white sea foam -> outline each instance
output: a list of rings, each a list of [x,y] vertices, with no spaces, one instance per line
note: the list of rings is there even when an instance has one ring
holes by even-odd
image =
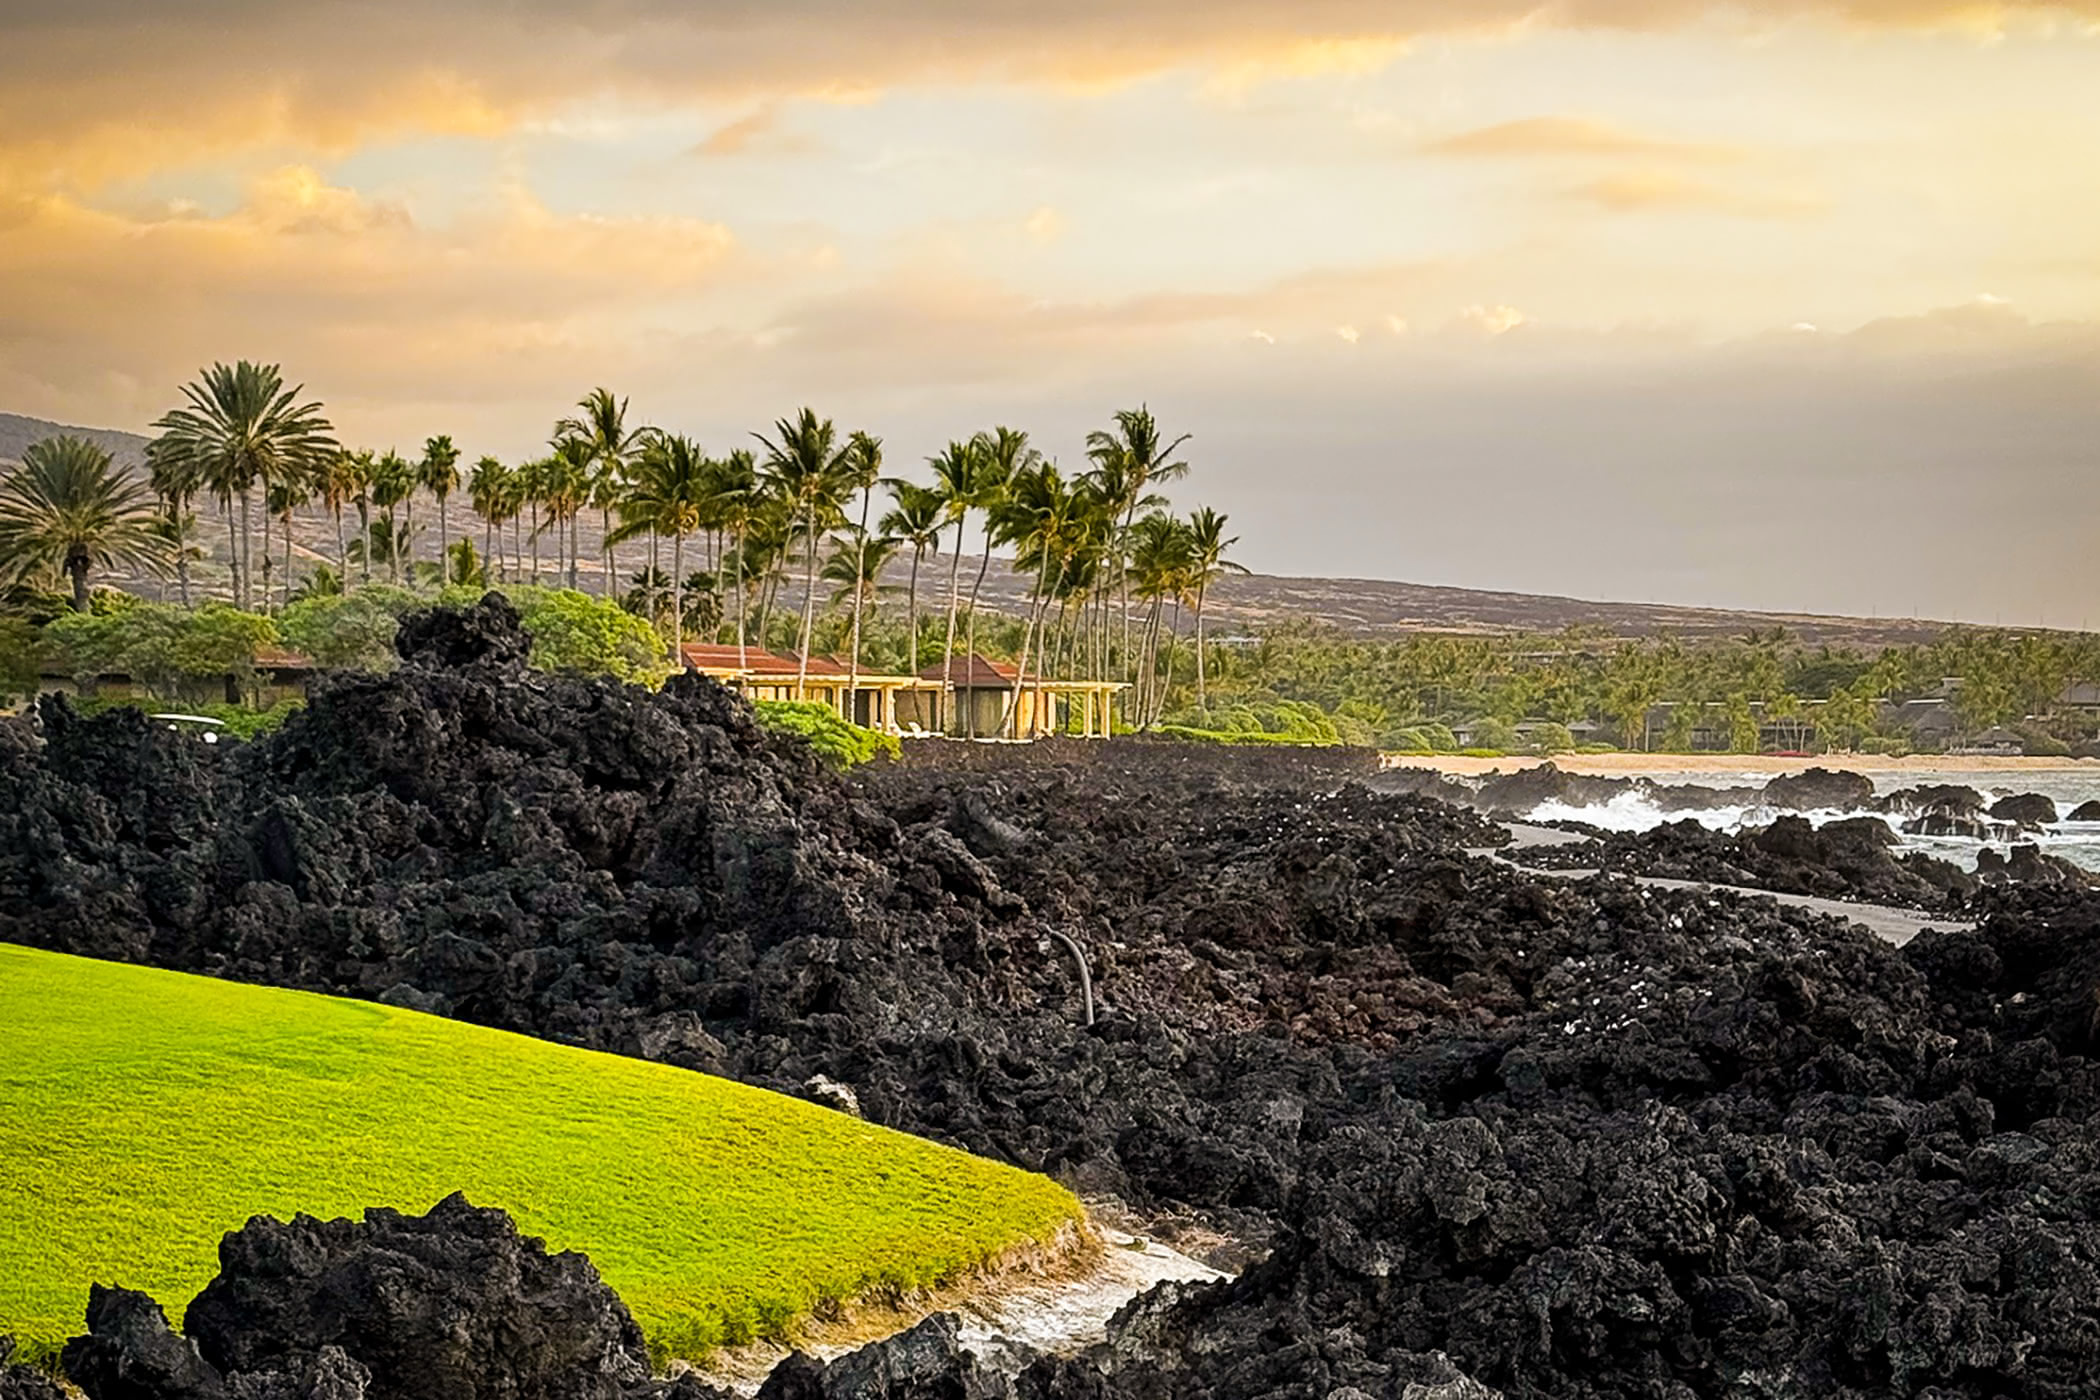
[[[1731,833],[1767,825],[1780,813],[1761,804],[1675,810],[1659,805],[1650,791],[1635,789],[1620,792],[1604,803],[1578,805],[1555,800],[1540,804],[1523,818],[1536,823],[1571,821],[1614,832],[1642,832],[1664,823],[1688,819],[1712,830]],[[1827,809],[1798,813],[1817,826],[1848,817],[1871,816],[1888,824],[1897,833],[1901,849],[1923,851],[1971,869],[1986,844],[2005,850],[2010,840],[1984,842],[1962,838],[1907,836],[1900,831],[1903,816],[1858,810]],[[2032,842],[2087,869],[2100,870],[2100,822],[2060,822],[2041,832],[2023,834],[2014,839]],[[2054,783],[2046,773],[2018,786],[1970,784],[1983,794],[1986,804],[2012,792],[2040,792],[2056,800],[2060,814],[2093,795],[2094,775],[2081,771]],[[1718,772],[1673,785],[1708,789],[1755,785],[1760,776]],[[1920,775],[1923,781],[1962,781],[1956,776]]]

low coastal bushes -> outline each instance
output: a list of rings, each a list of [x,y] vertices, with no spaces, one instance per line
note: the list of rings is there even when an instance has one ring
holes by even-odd
[[[897,758],[901,750],[897,737],[847,722],[824,703],[801,701],[759,701],[753,702],[758,724],[772,732],[792,735],[809,744],[826,762],[839,769],[847,769],[880,757]]]
[[[0,946],[0,1256],[0,1327],[41,1357],[78,1332],[91,1282],[145,1290],[179,1313],[215,1271],[218,1240],[256,1214],[354,1216],[377,1204],[420,1213],[454,1191],[511,1213],[527,1232],[587,1254],[635,1313],[660,1361],[786,1331],[811,1311],[868,1292],[926,1287],[971,1271],[1018,1247],[1051,1242],[1081,1218],[1076,1199],[1048,1180],[794,1099],[671,1066],[583,1050],[388,1006]]]

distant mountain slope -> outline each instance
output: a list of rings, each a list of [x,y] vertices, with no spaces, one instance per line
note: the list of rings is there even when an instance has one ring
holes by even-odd
[[[118,465],[133,469],[143,464],[145,449],[149,439],[141,435],[115,430],[69,426],[7,413],[0,413],[0,461],[19,461],[23,452],[29,445],[46,438],[63,435],[86,438],[108,450]]]
[[[1309,578],[1255,574],[1222,579],[1207,599],[1207,622],[1214,637],[1310,617],[1354,635],[1377,637],[1424,631],[1491,633],[1559,630],[1572,625],[1599,626],[1621,636],[1677,635],[1688,639],[1722,637],[1778,627],[1809,641],[1874,646],[1928,640],[1949,626],[1937,621],[1762,612],[1591,600],[1381,580]],[[63,432],[86,437],[109,449],[120,466],[141,465],[147,437],[113,430],[70,427],[0,412],[0,460],[17,460],[28,443]],[[308,514],[295,525],[295,577],[310,564],[335,560],[333,523]],[[984,580],[982,599],[989,608],[1019,615],[1031,580],[1016,574],[997,555]],[[578,580],[587,591],[600,592],[599,523],[593,511],[577,520],[583,557]],[[454,494],[445,512],[454,538],[471,538],[479,549],[486,535],[461,491]],[[946,562],[928,560],[919,579],[922,606],[945,607]],[[435,512],[426,500],[417,513],[419,554],[435,557]],[[619,573],[630,578],[648,559],[647,545],[632,541],[616,550]],[[901,611],[909,568],[907,559],[894,562],[884,576],[898,596],[883,606]],[[201,504],[202,545],[215,553],[219,539],[213,507]],[[223,583],[224,573],[207,558],[195,570],[199,586],[210,592]],[[800,608],[799,570],[781,589],[781,606]],[[964,554],[960,572],[965,589],[974,580],[982,555]],[[154,597],[156,590],[147,580],[119,580]]]

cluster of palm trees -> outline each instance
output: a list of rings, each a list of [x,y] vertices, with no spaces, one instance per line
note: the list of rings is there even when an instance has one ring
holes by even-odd
[[[545,455],[511,466],[485,455],[466,472],[450,436],[429,437],[419,457],[345,449],[319,404],[268,364],[215,364],[182,390],[183,403],[162,417],[147,452],[146,489],[113,472],[107,454],[74,438],[39,444],[0,489],[0,567],[67,577],[77,606],[86,608],[91,568],[173,573],[188,605],[199,501],[213,502],[222,521],[233,604],[262,612],[294,601],[293,531],[303,512],[333,527],[335,566],[311,570],[300,592],[349,591],[382,570],[388,583],[542,583],[550,551],[554,582],[579,587],[582,517],[596,515],[602,595],[617,595],[616,546],[646,540],[649,561],[618,601],[665,627],[675,647],[691,634],[750,648],[763,638],[784,589],[799,586],[798,689],[806,686],[821,587],[847,615],[849,668],[861,672],[864,622],[890,587],[884,575],[908,555],[906,657],[913,672],[928,664],[933,639],[922,634],[921,577],[948,553],[944,627],[932,659],[976,655],[981,597],[995,551],[1007,549],[1026,584],[1017,675],[1126,680],[1126,722],[1157,723],[1167,700],[1184,609],[1193,615],[1196,701],[1205,704],[1204,605],[1211,584],[1233,569],[1225,517],[1207,509],[1172,516],[1156,488],[1185,475],[1184,437],[1167,439],[1147,408],[1128,409],[1086,440],[1087,469],[1067,475],[1019,430],[1001,426],[955,440],[928,460],[928,481],[886,475],[882,440],[802,409],[738,449],[712,456],[683,435],[629,423],[628,401],[598,387],[556,424]],[[447,503],[461,489],[482,527],[482,550],[452,538]],[[436,563],[416,561],[418,501],[427,496],[437,520]],[[965,553],[978,555],[965,591]]]

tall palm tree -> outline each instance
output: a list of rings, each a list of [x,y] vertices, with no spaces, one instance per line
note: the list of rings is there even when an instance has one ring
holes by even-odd
[[[503,573],[497,548],[497,531],[505,519],[511,495],[511,473],[500,460],[491,455],[486,455],[478,460],[468,477],[467,486],[471,509],[484,520],[484,568],[493,566],[499,578]]]
[[[857,563],[864,568],[869,562],[868,518],[874,487],[880,479],[882,463],[882,441],[860,430],[850,436],[842,468],[848,495],[859,494],[861,504],[856,553]],[[849,711],[857,696],[863,603],[868,590],[868,580],[856,578],[852,593],[851,639],[849,662],[848,699]],[[893,546],[884,556],[895,551]]]
[[[973,503],[984,515],[984,535],[980,566],[970,594],[965,655],[975,657],[979,596],[989,568],[994,536],[994,516],[1001,504],[1007,487],[1017,474],[1034,470],[1041,460],[1025,432],[1002,426],[977,435],[982,460],[977,493]],[[975,708],[969,713],[970,737],[974,737]]]
[[[187,539],[194,520],[189,506],[205,483],[199,463],[187,454],[164,446],[163,440],[155,439],[146,450],[149,483],[152,490],[165,503],[167,514],[164,532],[172,547],[180,601],[185,608],[191,605],[188,564],[192,553]]]
[[[608,389],[599,386],[577,402],[578,414],[561,420],[556,427],[557,437],[579,440],[589,445],[589,476],[579,507],[586,501],[601,511],[601,544],[605,574],[604,597],[612,598],[614,586],[611,544],[605,540],[611,531],[610,515],[619,498],[628,460],[645,435],[641,430],[630,430],[625,426],[629,400],[615,397]],[[573,556],[570,586],[575,586]]]
[[[339,449],[321,465],[315,480],[316,494],[333,521],[337,551],[336,560],[342,587],[347,587],[349,561],[343,525],[343,509],[357,498],[363,488],[364,472],[371,462],[370,453],[355,454]]]
[[[1226,558],[1226,551],[1237,542],[1238,537],[1225,537],[1226,516],[1206,507],[1194,511],[1189,520],[1190,564],[1194,581],[1194,612],[1196,644],[1197,709],[1207,711],[1204,605],[1209,586],[1226,573],[1247,573],[1244,567]]]
[[[1131,535],[1138,512],[1157,503],[1146,498],[1152,484],[1185,477],[1188,467],[1174,455],[1190,439],[1187,433],[1166,443],[1147,405],[1116,412],[1114,431],[1089,433],[1088,452],[1114,490],[1114,504],[1122,518],[1122,555],[1118,567],[1123,619],[1123,649],[1126,666],[1131,665],[1131,622],[1128,555],[1133,546]]]
[[[402,560],[412,549],[412,498],[417,485],[418,470],[391,448],[373,465],[371,481],[371,502],[384,512],[388,545],[387,556],[390,581],[399,584],[402,578]],[[405,526],[397,524],[396,507],[405,502],[410,506],[408,522]],[[369,569],[371,551],[367,549],[365,567]]]
[[[448,495],[460,485],[460,476],[457,465],[461,454],[448,435],[438,435],[427,439],[423,457],[418,465],[418,484],[431,493],[435,500],[440,532],[440,552],[441,575],[449,568],[450,546],[446,507]]]
[[[672,612],[674,657],[682,664],[686,582],[683,560],[685,538],[700,528],[707,511],[714,476],[713,465],[689,437],[660,433],[649,436],[637,464],[635,488],[630,498],[635,526],[650,529],[669,537],[672,545]]]
[[[593,473],[599,460],[598,448],[584,438],[571,436],[557,439],[553,445],[543,503],[556,530],[558,552],[565,551],[565,588],[577,590],[580,549],[576,521],[590,497]]]
[[[355,489],[354,499],[359,519],[359,539],[368,540],[372,523],[370,518],[373,490],[373,484],[377,469],[374,453],[368,449],[355,454],[351,473]],[[366,550],[361,560],[361,583],[370,583],[370,553]],[[345,590],[348,584],[347,559],[345,555]]]
[[[526,511],[530,512],[531,571],[527,581],[532,587],[539,584],[541,569],[540,537],[543,531],[542,515],[557,468],[551,456],[528,460],[520,465],[516,472],[515,485],[520,504],[518,514],[521,524]],[[524,568],[523,545],[519,543],[520,569]]]
[[[709,517],[725,532],[734,560],[738,662],[741,668],[746,662],[747,632],[746,546],[750,528],[764,505],[754,456],[748,449],[737,449],[712,463],[709,475]]]
[[[266,514],[280,522],[283,556],[282,587],[284,591],[285,605],[289,607],[292,584],[292,528],[295,511],[311,499],[311,479],[304,476],[288,476],[271,484],[264,496]],[[264,611],[270,607],[269,560],[266,553],[263,583]]]
[[[1167,688],[1158,675],[1158,650],[1167,604],[1178,601],[1189,585],[1191,551],[1187,522],[1157,511],[1136,521],[1131,538],[1130,571],[1137,595],[1150,604],[1140,644],[1139,694],[1137,701],[1139,727],[1149,728],[1156,720]]]
[[[991,512],[992,527],[1001,543],[1014,545],[1016,565],[1034,564],[1035,576],[1020,654],[1007,710],[1009,737],[1019,737],[1021,703],[1035,638],[1076,542],[1074,535],[1076,500],[1053,463],[1031,462],[1010,477],[1002,500]],[[1057,578],[1052,579],[1052,566],[1057,566]]]
[[[929,459],[947,523],[954,525],[957,537],[951,555],[946,631],[942,654],[944,679],[952,681],[955,632],[960,603],[959,572],[964,531],[969,511],[982,493],[985,477],[984,456],[980,440],[974,438],[968,441],[951,441],[941,453]],[[944,715],[944,730],[951,716]],[[952,702],[944,698],[944,707]],[[953,697],[951,690],[943,696]]]
[[[155,421],[169,451],[190,458],[225,507],[238,497],[241,521],[234,578],[236,603],[247,606],[247,589],[253,577],[248,527],[251,496],[256,486],[314,470],[338,448],[319,402],[299,402],[305,386],[284,387],[279,367],[242,361],[232,367],[215,364],[182,390],[187,404]]]
[[[819,537],[838,520],[853,478],[846,466],[852,444],[838,445],[835,427],[830,419],[819,419],[812,409],[805,406],[795,418],[776,421],[774,438],[753,434],[767,450],[766,474],[769,485],[791,504],[806,543],[805,595],[798,647],[797,700],[806,697],[809,651],[813,631]]]
[[[88,580],[92,570],[125,567],[156,571],[167,564],[167,546],[159,533],[152,498],[146,487],[117,473],[107,452],[82,438],[64,436],[38,441],[24,450],[21,465],[0,481],[0,571],[13,583],[37,575],[61,575],[71,583],[73,609],[85,613],[90,607]]]
[[[908,612],[909,653],[906,671],[916,674],[920,666],[919,618],[917,586],[922,559],[930,549],[938,555],[940,533],[945,524],[943,495],[939,490],[900,479],[891,479],[886,484],[895,504],[880,520],[878,527],[882,533],[910,546],[912,551]]]

